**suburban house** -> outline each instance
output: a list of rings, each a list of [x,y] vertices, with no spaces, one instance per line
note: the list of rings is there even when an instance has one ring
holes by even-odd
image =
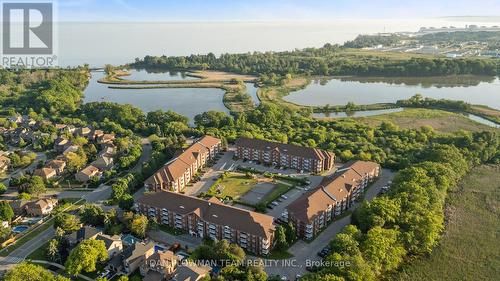
[[[298,236],[307,239],[311,239],[316,235],[334,218],[341,214],[349,208],[368,185],[368,183],[374,180],[380,174],[380,165],[374,162],[360,161],[354,161],[348,163],[336,171],[332,176],[324,178],[318,188],[303,195],[287,206],[284,216],[295,226]]]
[[[88,137],[90,134],[92,130],[88,127],[80,127],[75,130],[75,134],[83,137]]]
[[[96,167],[100,170],[103,171],[111,169],[113,167],[114,163],[113,157],[107,156],[108,155],[105,155],[98,157],[96,160],[92,162],[92,165]]]
[[[115,134],[111,133],[107,134],[104,134],[97,139],[99,144],[112,144],[115,139]]]
[[[64,151],[69,145],[70,147],[70,142],[68,139],[59,137],[61,138],[57,138],[54,142],[54,149],[58,152],[60,153]]]
[[[64,149],[63,154],[65,155],[69,153],[70,152],[76,153],[80,147],[76,145],[72,145],[68,146]]]
[[[18,216],[24,215],[26,211],[26,204],[30,203],[29,202],[28,200],[22,199],[17,199],[15,200],[9,201],[9,203],[12,208],[15,215]]]
[[[0,172],[6,172],[10,165],[10,158],[4,155],[0,155]]]
[[[205,136],[194,143],[172,160],[168,162],[159,170],[145,181],[146,190],[154,191],[167,190],[178,192],[184,191],[186,186],[198,171],[200,169],[205,166],[207,162],[214,159],[217,154],[221,150],[222,144],[221,140],[210,136]]]
[[[274,166],[279,166],[316,173],[330,170],[334,164],[334,154],[330,152],[315,148],[310,148],[289,144],[285,144],[258,139],[244,138],[243,137],[236,140],[236,147],[235,158],[257,161]]]
[[[93,130],[89,136],[89,140],[90,139],[94,141],[103,136],[104,134],[105,133],[101,130]]]
[[[75,247],[75,246],[83,240],[88,239],[96,239],[101,233],[101,231],[93,227],[89,226],[83,226],[78,230],[66,236],[67,239],[71,248]]]
[[[50,160],[50,161],[46,163],[45,167],[53,169],[56,171],[57,175],[59,175],[63,173],[66,166],[66,161],[65,161],[61,159],[53,159],[55,160]]]
[[[203,265],[197,265],[196,263],[190,262],[186,262],[179,266],[178,266],[176,271],[174,275],[171,280],[176,281],[197,281],[209,275],[211,268],[207,266]]]
[[[167,251],[163,252],[157,252],[146,258],[140,266],[140,274],[144,277],[143,280],[169,280],[173,275],[177,267],[178,263],[178,259],[176,255],[171,251]]]
[[[268,255],[273,245],[274,232],[275,228],[272,216],[254,212],[247,210],[238,208],[224,204],[214,197],[207,201],[199,198],[168,191],[159,192],[145,195],[136,201],[135,207],[137,211],[151,218],[156,218],[159,223],[183,230],[194,236],[201,237],[208,237],[214,240],[226,239],[230,242],[238,244],[243,248],[253,253],[261,255]]]
[[[57,174],[56,170],[52,168],[46,167],[42,167],[44,168],[36,169],[33,173],[34,176],[38,176],[44,179],[44,180],[48,180],[56,176]]]
[[[92,165],[87,166],[87,167],[75,174],[75,179],[79,181],[80,182],[85,182],[89,181],[92,177],[99,177],[101,173],[99,169],[96,167]]]
[[[57,205],[58,201],[57,199],[47,198],[43,199],[40,199],[35,201],[29,202],[25,205],[26,213],[31,216],[44,216],[50,214],[56,205]]]
[[[118,235],[108,235],[100,233],[95,237],[96,240],[100,240],[104,242],[105,244],[106,250],[108,253],[108,258],[112,259],[111,258],[120,253],[123,249],[123,244],[120,236]]]
[[[132,273],[141,266],[144,262],[146,260],[155,253],[154,244],[152,241],[145,243],[140,243],[138,242],[132,245],[127,248],[122,252],[121,257],[122,258],[124,271],[128,274]]]

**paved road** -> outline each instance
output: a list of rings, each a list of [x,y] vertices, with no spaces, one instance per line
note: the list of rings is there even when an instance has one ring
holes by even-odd
[[[137,163],[131,170],[133,172],[140,172],[142,168],[143,163],[149,161],[150,157],[151,157],[152,147],[150,140],[147,138],[142,138],[141,140],[142,152],[141,156]]]
[[[38,152],[35,159],[31,164],[26,167],[22,168],[20,168],[10,173],[8,177],[1,182],[7,186],[9,186],[9,184],[10,178],[15,176],[22,175],[35,170],[39,162],[45,162],[47,158],[45,154],[46,153]]]
[[[28,241],[24,244],[10,253],[7,257],[0,257],[0,271],[7,270],[18,263],[26,258],[30,254],[37,249],[42,245],[50,240],[55,234],[53,227],[49,227],[48,229],[40,233],[32,239]],[[105,199],[109,198],[112,189],[108,186],[102,185],[94,190],[83,195],[82,198],[89,202],[95,203]]]
[[[289,248],[289,252],[295,256],[293,258],[285,261],[278,261],[278,263],[271,266],[266,266],[265,270],[269,276],[276,276],[274,275],[286,276],[289,280],[293,280],[297,274],[302,275],[306,274],[305,267],[314,261],[318,261],[321,259],[317,256],[317,252],[327,245],[335,235],[341,231],[344,227],[350,224],[351,216],[349,215],[332,223],[312,241],[309,243],[300,240],[291,247]],[[387,182],[393,179],[395,173],[387,169],[383,169],[379,179],[369,187],[365,194],[365,200],[372,200],[380,191],[382,186],[387,185]],[[358,206],[354,205],[351,209],[352,211]]]

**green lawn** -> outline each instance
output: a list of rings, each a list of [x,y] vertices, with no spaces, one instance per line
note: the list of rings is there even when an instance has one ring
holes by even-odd
[[[228,196],[232,197],[233,199],[237,199],[245,194],[253,188],[257,184],[257,180],[252,178],[247,177],[245,174],[237,173],[229,173],[220,183],[220,194],[218,194],[218,197],[224,198]]]
[[[11,252],[18,248],[22,245],[36,236],[50,227],[52,227],[54,223],[54,222],[53,218],[51,220],[43,224],[34,230],[25,235],[19,239],[13,244],[5,248],[0,251],[0,256],[6,256]]]
[[[47,242],[42,245],[36,250],[27,257],[28,259],[35,260],[47,260],[46,255],[46,253],[45,253],[48,246],[49,242]]]
[[[264,258],[274,260],[288,259],[293,257],[293,254],[292,254],[285,250],[286,251],[273,250],[269,255]]]
[[[447,218],[447,226],[443,237],[439,245],[429,256],[413,260],[401,268],[400,272],[389,276],[388,280],[438,280],[442,281],[463,280],[497,280],[500,275],[500,245],[499,241],[500,227],[500,165],[495,166],[482,166],[474,169],[459,185],[457,189],[449,193],[446,210]]]

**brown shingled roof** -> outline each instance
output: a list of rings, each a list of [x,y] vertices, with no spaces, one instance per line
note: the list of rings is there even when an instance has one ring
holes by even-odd
[[[206,135],[197,142],[208,148],[216,145],[222,142],[221,141],[221,140],[217,138],[207,135]]]
[[[298,146],[299,145],[286,144],[264,140],[241,137],[236,140],[236,145],[244,147],[252,148],[265,151],[277,150],[283,153],[295,156],[314,159],[325,159],[325,152],[320,149]]]
[[[273,218],[271,216],[250,211],[226,205],[215,199],[207,201],[199,198],[167,191],[163,191],[145,195],[137,200],[138,203],[159,208],[165,208],[179,214],[187,214],[195,212],[205,221],[222,226],[228,226],[243,232],[262,237],[270,238],[274,229]]]
[[[333,205],[337,202],[341,201],[349,195],[353,186],[357,185],[359,180],[361,180],[363,175],[372,171],[379,166],[377,163],[365,161],[353,161],[346,164],[330,177],[325,177],[322,181],[317,189],[306,194],[297,199],[287,207],[288,212],[293,214],[294,216],[303,221],[311,221],[318,213],[327,209],[328,205]]]

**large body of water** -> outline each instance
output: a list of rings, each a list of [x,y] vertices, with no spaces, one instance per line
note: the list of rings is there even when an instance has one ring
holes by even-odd
[[[359,34],[386,32],[411,31],[416,32],[421,26],[464,26],[468,24],[485,25],[500,25],[499,18],[461,18],[451,17],[445,18],[398,19],[334,19],[330,21],[262,22],[67,22],[57,23],[58,36],[58,59],[60,67],[82,65],[86,63],[93,67],[101,67],[107,64],[117,65],[133,62],[135,58],[142,58],[146,55],[161,55],[172,56],[213,53],[217,55],[224,53],[241,53],[257,51],[273,51],[294,50],[295,48],[320,47],[327,43],[336,43],[341,44],[348,40],[352,40]]]
[[[349,101],[357,104],[392,103],[402,99],[407,99],[418,93],[430,98],[439,99],[461,100],[473,104],[480,104],[489,106],[493,108],[500,109],[500,79],[493,77],[469,76],[457,76],[448,78],[415,78],[407,79],[385,78],[334,78],[330,80],[316,80],[303,89],[292,93],[284,98],[287,101],[302,105],[318,106],[327,105],[346,105]]]
[[[203,112],[213,110],[229,113],[223,102],[224,91],[220,89],[210,88],[180,88],[140,89],[110,89],[107,84],[98,83],[97,81],[105,75],[103,72],[92,72],[92,77],[87,87],[84,92],[84,103],[97,101],[101,102],[103,101],[114,102],[122,104],[131,104],[141,109],[146,112],[160,109],[164,111],[171,110],[188,117],[193,120],[194,116]],[[150,76],[143,70],[140,71],[132,70],[131,75],[126,77],[143,80],[172,80],[193,79],[180,73],[155,73]]]

